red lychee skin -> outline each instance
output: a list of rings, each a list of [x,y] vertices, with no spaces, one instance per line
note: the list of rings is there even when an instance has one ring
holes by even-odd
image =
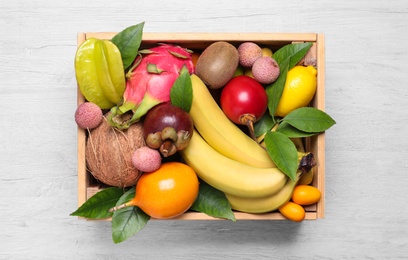
[[[85,102],[78,106],[78,107],[75,113],[75,120],[77,124],[80,128],[87,129],[92,129],[97,127],[101,123],[103,116],[102,110],[95,104],[90,102]]]
[[[240,64],[243,66],[248,68],[252,66],[255,61],[261,57],[262,57],[262,50],[260,46],[255,43],[251,42],[244,42],[238,47],[239,59]]]
[[[142,172],[152,172],[160,168],[161,164],[161,156],[159,151],[151,148],[147,146],[144,146],[139,148],[133,153],[132,158],[132,163],[135,168]]]
[[[279,77],[280,71],[279,65],[277,63],[273,58],[269,57],[261,57],[255,61],[252,67],[252,73],[255,80],[262,84],[269,84],[273,82]]]

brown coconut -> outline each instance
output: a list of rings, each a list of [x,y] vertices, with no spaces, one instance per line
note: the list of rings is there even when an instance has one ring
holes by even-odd
[[[127,130],[120,130],[113,127],[104,119],[103,119],[101,124],[95,129],[91,130],[86,142],[86,160],[88,169],[93,176],[102,183],[112,186],[121,187],[127,187],[135,185],[141,174],[132,164],[132,154],[136,149],[146,145],[144,140],[142,123],[138,122],[132,125]]]

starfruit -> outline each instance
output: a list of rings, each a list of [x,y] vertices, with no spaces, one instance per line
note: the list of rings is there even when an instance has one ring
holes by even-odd
[[[119,103],[125,90],[126,82],[123,64],[119,49],[111,41],[93,38],[89,38],[78,47],[75,58],[75,68],[76,78],[79,88],[85,99],[96,104],[102,109],[110,109]]]
[[[194,72],[194,65],[192,61],[192,56],[190,51],[177,45],[167,44],[162,44],[147,50],[139,51],[139,56],[135,59],[133,67],[129,70],[126,85],[126,89],[123,96],[123,102],[117,106],[112,108],[108,121],[111,125],[121,129],[125,129],[145,115],[149,109],[161,103],[169,101],[171,89],[174,83],[179,76],[182,69],[187,69],[190,74]]]

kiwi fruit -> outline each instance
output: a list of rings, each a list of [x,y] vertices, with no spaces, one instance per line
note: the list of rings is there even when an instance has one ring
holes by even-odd
[[[239,56],[237,48],[233,45],[227,42],[221,41],[217,41],[208,46],[202,53],[199,57],[195,69],[195,73],[209,88],[216,89],[223,87],[233,76],[239,64]]]

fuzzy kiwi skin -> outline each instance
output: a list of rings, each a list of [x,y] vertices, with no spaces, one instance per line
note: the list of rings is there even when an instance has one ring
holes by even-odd
[[[196,74],[209,88],[216,89],[223,87],[233,76],[239,64],[239,56],[237,48],[231,44],[227,42],[222,41],[218,41],[213,43],[205,49],[198,59],[195,69],[196,70]]]

